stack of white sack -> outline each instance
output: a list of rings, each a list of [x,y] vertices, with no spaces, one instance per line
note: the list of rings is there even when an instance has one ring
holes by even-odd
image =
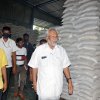
[[[74,90],[73,95],[68,95],[67,83],[65,77],[64,78],[64,82],[63,91],[61,97],[66,99],[67,100],[99,100],[100,98],[100,18],[99,20],[100,14],[99,10],[100,8],[99,6],[100,4],[98,0],[66,0],[66,1],[64,4],[65,9],[63,13],[62,20],[63,25],[61,28],[57,28],[57,30],[61,33],[59,34],[61,38],[60,41],[60,43],[66,50],[71,61],[72,65],[70,68],[73,81],[74,85]]]

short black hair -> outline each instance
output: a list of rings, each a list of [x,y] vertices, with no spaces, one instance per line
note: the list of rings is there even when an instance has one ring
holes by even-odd
[[[23,38],[20,37],[16,39],[16,43],[20,43],[18,42],[23,41]]]
[[[8,30],[11,34],[11,28],[9,26],[5,26],[2,28],[2,33],[4,30]]]
[[[22,35],[24,36],[23,37],[27,36],[28,38],[29,36],[30,35],[26,33]]]
[[[40,45],[47,42],[47,40],[45,39],[41,39],[39,42]]]

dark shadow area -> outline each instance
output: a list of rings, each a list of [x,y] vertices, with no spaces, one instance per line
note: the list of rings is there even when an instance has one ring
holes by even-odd
[[[26,86],[25,84],[24,90],[25,100],[37,100],[36,93],[33,91],[31,82],[27,79],[26,82]],[[14,97],[14,79],[12,74],[9,90],[8,95],[8,99],[6,100],[21,100],[19,96],[18,97]]]

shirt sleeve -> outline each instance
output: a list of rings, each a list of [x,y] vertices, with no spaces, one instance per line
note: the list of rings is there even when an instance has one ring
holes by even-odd
[[[26,48],[24,48],[25,50],[25,56],[27,56],[27,52]]]
[[[65,68],[71,65],[71,63],[65,50],[64,48],[63,53],[63,68]]]
[[[1,66],[3,67],[7,65],[7,60],[4,50],[2,50],[2,62]]]
[[[15,42],[15,41],[12,40],[12,52],[18,51],[16,50],[18,49]]]
[[[38,68],[39,59],[38,50],[36,48],[35,51],[34,51],[28,64],[30,67],[34,68]]]

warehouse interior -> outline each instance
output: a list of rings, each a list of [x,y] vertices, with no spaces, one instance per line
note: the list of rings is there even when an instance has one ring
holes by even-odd
[[[67,100],[100,100],[100,0],[1,0],[0,5],[0,30],[1,30],[3,26],[10,26],[12,30],[12,37],[14,40],[18,37],[22,37],[24,33],[28,33],[30,36],[30,41],[34,46],[34,44],[38,44],[38,41],[43,38],[45,38],[45,33],[48,28],[53,27],[59,32],[59,38],[60,36],[59,44],[61,44],[66,50],[70,59],[72,64],[70,67],[72,79],[74,87],[74,90],[73,95],[69,95],[68,92],[67,83],[65,78],[64,76],[63,90],[61,96],[62,99]],[[25,100],[36,100],[36,95],[32,88],[30,87],[32,87],[28,82],[25,88],[25,94],[28,95]],[[9,95],[8,100],[20,100],[18,97],[17,99],[13,97],[13,84],[11,84],[12,86],[9,92]]]
[[[29,28],[33,28],[32,27],[33,24],[37,24],[36,25],[41,23],[42,22],[35,21],[35,23],[34,22],[34,18],[41,19],[41,20],[49,22],[54,24],[55,25],[61,25],[61,19],[62,13],[64,9],[63,7],[62,7],[65,1],[66,0],[41,0],[43,1],[39,0],[13,0],[9,1],[5,0],[2,0],[1,4],[0,2],[1,11],[1,15],[2,15],[0,19],[1,19],[2,23],[4,21],[9,21],[7,22],[11,21],[17,25],[18,24],[25,26]],[[6,12],[8,13],[3,13]]]

